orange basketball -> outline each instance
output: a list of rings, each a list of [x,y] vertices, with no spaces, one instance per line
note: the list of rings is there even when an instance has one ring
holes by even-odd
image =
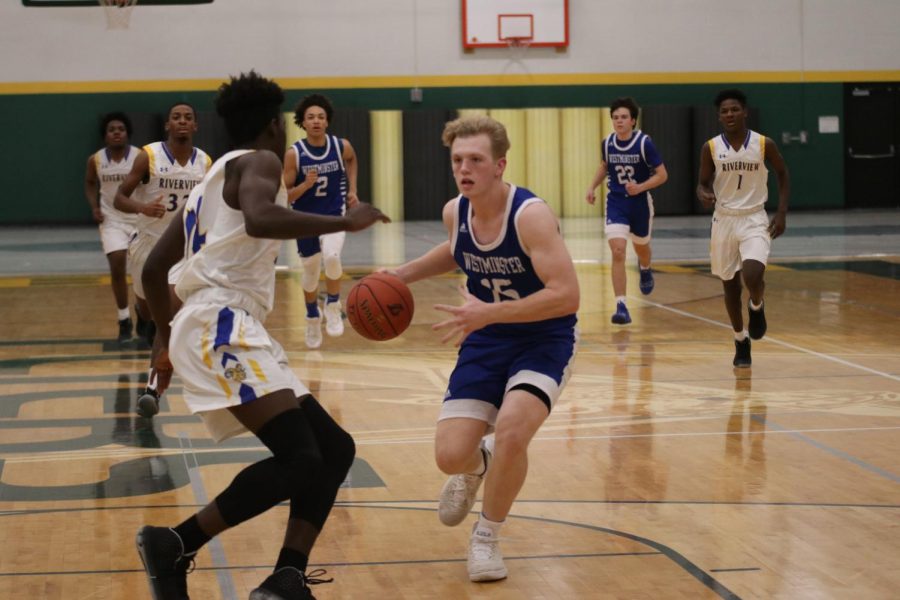
[[[386,273],[374,273],[363,278],[352,287],[347,297],[346,308],[347,317],[354,330],[365,338],[377,341],[383,341],[393,339],[405,331],[410,324],[414,311],[413,297],[409,289],[401,279],[394,275]]]

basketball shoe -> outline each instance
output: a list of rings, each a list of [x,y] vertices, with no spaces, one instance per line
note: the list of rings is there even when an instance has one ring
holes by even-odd
[[[642,294],[648,295],[653,291],[655,284],[654,277],[652,271],[649,267],[645,269],[639,265],[640,280],[639,284],[639,288]]]
[[[132,339],[133,323],[130,317],[118,321],[119,331],[117,339],[118,343],[122,343],[130,341]]]
[[[492,440],[483,439],[480,446],[483,455],[485,466],[484,470],[480,475],[472,474],[459,474],[451,475],[445,483],[439,497],[438,515],[441,522],[448,526],[455,526],[462,522],[470,512],[475,503],[478,490],[482,483],[490,463],[492,455]]]
[[[759,340],[764,336],[767,330],[767,323],[764,310],[765,306],[764,303],[760,306],[759,310],[752,309],[748,300],[748,331],[750,339]]]
[[[324,308],[327,334],[332,337],[336,337],[341,336],[344,332],[344,327],[341,308],[341,302],[339,301],[327,302]]]
[[[188,555],[184,554],[184,547],[181,539],[175,531],[169,528],[146,526],[139,530],[136,539],[136,546],[146,572],[154,600],[189,600],[186,577],[193,569],[195,553]]]
[[[136,404],[137,408],[137,413],[141,416],[147,418],[151,418],[159,412],[159,401],[160,397],[158,392],[151,388],[147,387],[138,399]]]
[[[316,349],[320,347],[322,343],[321,316],[311,318],[307,317],[306,321],[307,321],[305,337],[306,346],[311,349]]]
[[[327,572],[323,569],[318,569],[306,574],[293,567],[282,567],[276,571],[262,582],[259,587],[250,592],[249,600],[316,600],[308,586],[331,582],[334,580],[319,578]]]
[[[751,345],[750,336],[741,341],[735,340],[735,355],[733,361],[733,366],[739,368],[751,367]]]
[[[499,538],[491,530],[484,528],[479,528],[477,521],[473,528],[467,559],[467,570],[471,581],[478,582],[493,581],[506,578],[508,573],[504,563],[502,553],[499,547]]]
[[[628,310],[624,302],[618,302],[617,305],[616,312],[612,316],[610,321],[614,324],[623,325],[631,323],[632,319],[631,318]]]

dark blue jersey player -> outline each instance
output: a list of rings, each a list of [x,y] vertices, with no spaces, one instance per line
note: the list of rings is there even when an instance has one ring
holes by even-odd
[[[653,202],[649,191],[663,184],[668,177],[664,164],[650,137],[635,128],[640,108],[632,98],[618,98],[611,103],[610,110],[615,132],[604,139],[601,150],[602,160],[586,195],[587,203],[595,203],[594,191],[606,176],[608,184],[605,230],[612,256],[612,279],[616,302],[616,310],[611,319],[614,324],[626,324],[632,321],[625,302],[626,290],[625,260],[627,241],[630,237],[639,260],[641,293],[648,294],[653,290],[654,282],[651,269],[651,250],[650,246],[653,212]]]
[[[471,537],[467,565],[471,581],[491,581],[508,576],[498,544],[499,530],[526,478],[528,445],[552,408],[568,378],[575,349],[579,286],[572,261],[560,234],[556,217],[545,203],[529,191],[503,181],[509,142],[504,126],[490,117],[467,117],[447,123],[442,140],[450,149],[452,169],[460,194],[445,205],[442,216],[450,238],[421,257],[396,268],[397,275],[409,282],[461,268],[467,277],[463,305],[438,305],[434,308],[448,313],[448,318],[433,327],[447,332],[444,341],[455,339],[461,346],[455,368],[451,375],[436,430],[436,459],[439,468],[451,476],[441,492],[438,515],[446,526],[462,523],[471,509],[482,480],[486,481],[482,512]],[[484,437],[494,428],[495,438]]]
[[[344,215],[345,208],[357,205],[357,164],[355,152],[349,141],[326,133],[333,114],[332,104],[325,96],[314,94],[302,99],[295,111],[295,122],[306,131],[307,137],[294,143],[285,155],[283,176],[293,208],[300,211],[335,216]],[[302,282],[307,310],[306,344],[310,349],[318,348],[322,342],[321,319],[317,300],[320,272],[324,262],[327,296],[324,309],[327,333],[331,336],[340,336],[344,332],[340,300],[340,285],[342,273],[341,254],[345,237],[345,231],[321,236],[299,239],[297,245],[303,268]]]

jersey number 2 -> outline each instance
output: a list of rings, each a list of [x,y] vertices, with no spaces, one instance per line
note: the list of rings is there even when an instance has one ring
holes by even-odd
[[[325,197],[327,194],[327,190],[328,180],[327,176],[321,176],[317,178],[316,182],[317,188],[316,186],[315,197]]]

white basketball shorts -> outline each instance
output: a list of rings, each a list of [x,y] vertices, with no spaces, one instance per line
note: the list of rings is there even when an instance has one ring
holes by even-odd
[[[758,261],[766,265],[770,251],[771,241],[768,229],[768,217],[764,209],[751,214],[740,216],[713,215],[710,246],[711,272],[723,280],[731,280],[741,268],[742,262],[749,259]]]
[[[214,440],[220,441],[246,431],[242,424],[228,411],[228,407],[241,405],[280,390],[289,389],[298,397],[309,394],[309,390],[289,368],[287,358],[281,345],[271,337],[259,321],[242,309],[207,303],[192,303],[188,301],[176,315],[173,321],[169,349],[170,358],[176,372],[183,381],[184,399],[191,413],[200,415]]]

